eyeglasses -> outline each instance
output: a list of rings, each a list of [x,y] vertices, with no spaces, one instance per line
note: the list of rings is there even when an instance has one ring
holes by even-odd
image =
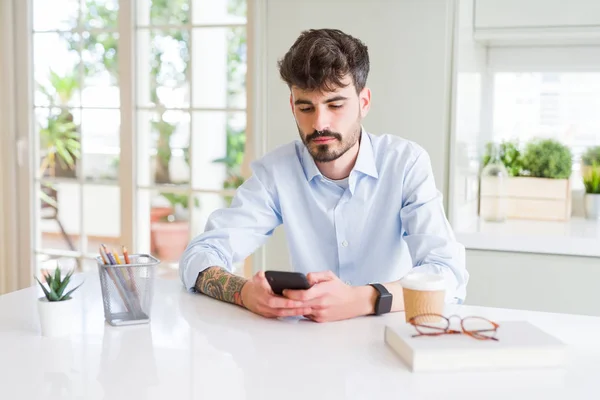
[[[412,337],[425,336],[435,336],[447,334],[466,334],[478,340],[490,340],[499,341],[495,336],[500,325],[483,317],[471,316],[463,318],[457,315],[453,315],[448,317],[438,314],[429,313],[414,316],[407,321],[414,326],[418,333]],[[450,319],[454,317],[460,318],[460,322],[461,330],[456,330],[450,329]]]

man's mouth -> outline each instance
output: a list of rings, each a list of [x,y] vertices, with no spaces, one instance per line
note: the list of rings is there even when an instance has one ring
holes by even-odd
[[[329,142],[335,140],[335,138],[331,137],[320,137],[313,139],[314,142],[320,144]]]

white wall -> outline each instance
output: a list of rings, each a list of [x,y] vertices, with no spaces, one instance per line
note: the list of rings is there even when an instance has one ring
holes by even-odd
[[[269,0],[267,4],[267,94],[268,98],[267,127],[267,151],[299,137],[289,105],[289,90],[279,77],[277,62],[288,50],[302,30],[312,28],[338,28],[363,40],[370,50],[371,71],[367,84],[372,90],[372,108],[364,123],[365,129],[377,134],[392,133],[418,142],[429,152],[437,185],[446,194],[447,179],[449,122],[450,54],[452,42],[453,1],[439,0],[405,0],[391,1],[377,0],[368,2],[364,1],[332,0]],[[286,269],[289,264],[285,239],[280,227],[266,247],[266,268]]]

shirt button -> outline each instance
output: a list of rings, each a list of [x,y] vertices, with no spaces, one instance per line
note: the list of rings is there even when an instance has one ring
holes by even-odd
[[[345,239],[342,243],[341,241],[341,244],[343,247],[347,247],[348,245],[348,243]]]

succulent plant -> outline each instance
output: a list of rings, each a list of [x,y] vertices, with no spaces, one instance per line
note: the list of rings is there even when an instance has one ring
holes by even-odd
[[[53,274],[46,272],[44,277],[49,288],[46,288],[36,276],[36,280],[42,288],[46,297],[49,302],[59,301],[63,301],[71,299],[70,295],[78,288],[81,284],[65,293],[64,292],[70,281],[73,271],[68,272],[64,277],[61,277],[61,269],[57,266]]]

